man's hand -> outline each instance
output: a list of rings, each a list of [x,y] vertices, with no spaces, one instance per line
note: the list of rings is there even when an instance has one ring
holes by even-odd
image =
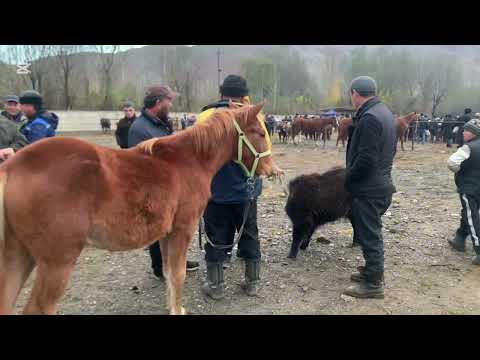
[[[0,160],[4,161],[13,156],[15,153],[13,149],[14,148],[7,148],[3,149],[0,149]]]

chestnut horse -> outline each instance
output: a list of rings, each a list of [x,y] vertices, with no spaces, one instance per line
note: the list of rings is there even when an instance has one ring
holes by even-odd
[[[419,115],[414,112],[411,112],[406,115],[397,117],[395,120],[396,124],[397,132],[397,143],[399,138],[401,142],[401,147],[402,151],[406,151],[404,149],[404,144],[407,140],[407,129],[408,131],[410,125],[413,121],[417,121],[419,117]]]
[[[186,253],[199,220],[210,196],[211,180],[224,164],[237,158],[239,146],[239,131],[250,141],[257,152],[266,152],[268,148],[264,130],[256,118],[262,107],[263,103],[236,109],[229,108],[216,111],[206,122],[170,136],[148,140],[131,149],[120,150],[95,145],[73,138],[61,137],[45,139],[24,148],[0,166],[0,314],[12,313],[18,296],[33,267],[37,267],[36,279],[28,302],[23,310],[24,314],[54,314],[70,278],[76,262],[83,249],[88,246],[114,251],[122,251],[142,248],[160,239],[164,273],[167,289],[167,308],[171,314],[183,314],[182,297],[186,268]],[[257,175],[276,175],[279,170],[274,164],[271,156],[261,157],[256,171]],[[254,154],[243,145],[241,162],[249,168],[253,166]]]
[[[409,126],[411,122],[417,120],[419,115],[414,112],[411,112],[404,116],[396,117],[395,121],[397,132],[397,142],[400,138],[402,150],[404,150],[404,146],[403,146],[407,132]],[[345,142],[348,137],[348,127],[353,124],[353,119],[350,117],[346,117],[341,120],[339,126],[336,146],[338,146],[339,141],[342,141],[342,146],[345,147]]]
[[[345,141],[347,140],[348,136],[348,127],[353,124],[353,118],[351,117],[345,117],[340,120],[338,128],[338,133],[337,137],[336,146],[336,148],[341,140],[342,142],[342,147],[345,147]]]

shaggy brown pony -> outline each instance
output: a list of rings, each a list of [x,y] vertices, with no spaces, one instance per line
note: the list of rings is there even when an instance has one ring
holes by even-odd
[[[238,145],[238,134],[233,124],[234,118],[259,153],[268,149],[264,131],[256,117],[264,104],[233,109],[218,110],[205,122],[171,136],[149,140],[133,148],[124,150],[106,148],[72,138],[61,137],[45,139],[24,148],[0,166],[0,314],[12,313],[20,291],[33,268],[37,266],[37,274],[30,297],[23,311],[26,314],[55,314],[58,302],[64,293],[78,257],[84,248],[88,246],[114,251],[122,251],[143,248],[160,239],[164,273],[167,287],[167,304],[170,314],[184,314],[182,296],[186,267],[186,253],[199,220],[209,198],[212,178],[224,164],[237,157]],[[258,175],[272,175],[278,172],[270,156],[261,159],[257,171]],[[252,167],[253,154],[244,145],[243,157],[246,167]]]
[[[291,248],[288,258],[296,258],[300,247],[304,251],[308,246],[311,238],[317,227],[344,217],[350,217],[351,199],[344,186],[346,172],[345,168],[336,167],[322,174],[315,173],[307,175],[302,175],[292,180],[289,184],[289,193],[285,210],[293,225],[293,236]]]

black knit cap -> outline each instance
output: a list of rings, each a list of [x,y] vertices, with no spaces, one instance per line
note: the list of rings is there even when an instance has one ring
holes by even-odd
[[[250,90],[247,88],[247,84],[246,80],[242,77],[237,75],[228,75],[224,80],[222,85],[220,87],[220,91],[221,95],[231,97],[240,97],[247,96]]]
[[[40,93],[34,90],[29,90],[22,92],[20,95],[20,104],[29,104],[34,105],[41,106],[43,102],[43,99]]]

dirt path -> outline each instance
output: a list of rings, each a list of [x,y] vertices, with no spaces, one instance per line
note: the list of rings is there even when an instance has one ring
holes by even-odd
[[[399,152],[394,165],[394,177],[398,192],[388,213],[384,218],[386,296],[384,300],[360,300],[341,296],[341,291],[350,284],[349,276],[362,261],[361,250],[350,248],[352,230],[349,223],[343,222],[328,225],[317,231],[308,250],[300,253],[296,261],[286,260],[291,238],[291,225],[283,210],[286,199],[279,184],[266,181],[258,209],[263,260],[261,297],[249,298],[242,293],[238,285],[243,277],[243,264],[235,257],[231,269],[226,271],[227,297],[218,302],[204,298],[199,291],[205,276],[205,265],[195,237],[190,250],[190,258],[202,261],[201,271],[188,274],[184,294],[184,304],[189,312],[195,314],[475,314],[480,312],[480,268],[471,265],[472,250],[470,243],[466,254],[454,253],[447,245],[446,240],[458,227],[460,204],[454,188],[453,177],[446,167],[446,160],[453,149],[448,149],[443,145],[418,145],[416,151]],[[60,308],[61,314],[165,314],[165,284],[153,278],[150,271],[148,251],[140,250],[124,253],[111,253],[92,249],[83,252]],[[335,148],[332,140],[325,150],[311,144],[274,146],[276,160],[290,178],[299,174],[323,171],[332,166],[343,164],[345,153]],[[82,136],[87,140],[109,146],[114,144],[112,135]],[[24,304],[31,285],[31,278],[18,305],[18,310]],[[330,245],[316,241],[320,235],[330,240]]]

